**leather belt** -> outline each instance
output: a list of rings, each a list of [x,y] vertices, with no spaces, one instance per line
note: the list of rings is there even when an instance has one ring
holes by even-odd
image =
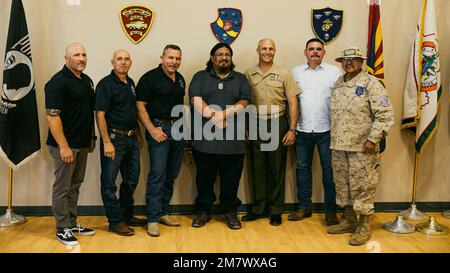
[[[152,120],[161,124],[167,124],[172,125],[179,119],[164,119],[156,118],[152,118]]]
[[[117,134],[123,136],[135,136],[137,135],[137,131],[136,129],[132,130],[123,130],[111,128],[110,128],[107,130],[111,133]]]

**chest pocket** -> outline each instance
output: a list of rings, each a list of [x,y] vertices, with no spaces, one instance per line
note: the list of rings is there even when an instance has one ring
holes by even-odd
[[[281,81],[271,80],[267,82],[268,85],[273,88],[282,90],[283,88],[283,82]]]

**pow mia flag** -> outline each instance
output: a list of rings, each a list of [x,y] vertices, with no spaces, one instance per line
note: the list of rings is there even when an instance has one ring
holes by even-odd
[[[7,41],[5,51],[5,58],[3,70],[3,78],[2,93],[0,103],[0,154],[10,167],[16,169],[24,164],[32,158],[37,155],[40,149],[40,139],[36,99],[36,95],[32,70],[31,48],[26,21],[25,14],[21,0],[12,0],[9,27]]]

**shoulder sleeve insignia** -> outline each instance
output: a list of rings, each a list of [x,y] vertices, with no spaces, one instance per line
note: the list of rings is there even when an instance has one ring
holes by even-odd
[[[358,86],[355,91],[355,94],[358,96],[360,96],[364,94],[365,92],[365,88],[362,86]]]
[[[383,96],[380,100],[379,104],[384,107],[388,107],[386,106],[390,105],[390,100],[387,96]]]

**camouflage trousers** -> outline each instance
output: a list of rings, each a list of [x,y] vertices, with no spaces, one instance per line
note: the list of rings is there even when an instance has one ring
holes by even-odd
[[[332,163],[333,173],[336,190],[336,202],[340,207],[353,206],[353,208],[358,214],[369,215],[373,213],[375,195],[378,182],[380,169],[378,152],[377,154],[370,154],[359,152],[351,152],[332,150]]]

